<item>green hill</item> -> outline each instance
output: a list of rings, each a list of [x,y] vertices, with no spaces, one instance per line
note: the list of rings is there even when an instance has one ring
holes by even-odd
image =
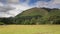
[[[36,8],[32,8],[24,11],[13,18],[12,17],[8,18],[0,18],[0,20],[1,24],[22,24],[29,25],[27,24],[32,25],[36,24],[34,25],[39,24],[60,24],[60,9],[54,8],[55,9],[46,8],[42,7],[44,8],[38,8],[34,7]],[[2,23],[2,22],[3,22],[4,23]]]
[[[21,14],[17,15],[17,17],[29,16],[34,16],[39,15],[44,16],[48,14],[48,11],[44,9],[40,8],[33,8],[22,12]]]
[[[43,8],[31,8],[31,9],[24,11],[20,14],[15,17],[17,22],[26,24],[27,23],[28,24],[59,24],[60,22],[60,9],[54,8],[55,9]],[[20,20],[17,20],[18,19]],[[19,22],[19,21],[20,21],[21,22]],[[26,22],[26,23],[25,23],[25,22]]]

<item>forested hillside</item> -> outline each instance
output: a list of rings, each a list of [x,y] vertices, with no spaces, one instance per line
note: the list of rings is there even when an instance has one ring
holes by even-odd
[[[29,9],[25,11],[24,11],[13,18],[12,17],[8,18],[0,18],[0,24],[22,24],[27,25],[29,25],[27,24],[32,25],[45,24],[60,24],[60,9],[54,8],[55,9],[45,8],[35,8],[37,7]]]

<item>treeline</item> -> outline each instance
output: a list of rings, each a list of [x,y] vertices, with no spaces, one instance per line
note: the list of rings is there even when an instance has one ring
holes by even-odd
[[[27,17],[14,18],[0,18],[0,23],[1,25],[6,24],[17,24],[26,25],[30,24],[28,25],[32,25],[45,24],[60,24],[60,16],[51,16],[48,18],[42,18],[42,16],[31,16],[33,17],[29,16],[25,16]]]
[[[42,8],[32,8],[34,9],[30,9],[25,11],[18,15],[14,17],[6,18],[0,18],[0,25],[9,24],[14,24],[27,25],[34,25],[47,24],[60,24],[60,9],[54,9],[44,8],[40,9]],[[29,12],[30,11],[32,12]]]

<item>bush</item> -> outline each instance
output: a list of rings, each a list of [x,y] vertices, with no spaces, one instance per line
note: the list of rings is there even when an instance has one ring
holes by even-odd
[[[4,25],[4,23],[2,22],[0,22],[0,25]]]

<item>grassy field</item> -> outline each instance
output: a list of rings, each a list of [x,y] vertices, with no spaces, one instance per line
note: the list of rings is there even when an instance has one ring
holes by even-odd
[[[1,26],[0,27],[0,34],[60,34],[60,25],[3,25]]]

